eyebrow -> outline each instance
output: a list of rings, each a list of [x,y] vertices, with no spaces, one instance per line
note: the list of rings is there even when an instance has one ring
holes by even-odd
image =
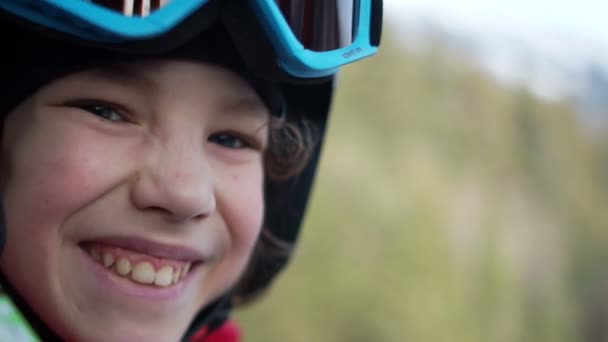
[[[271,113],[265,104],[259,99],[253,96],[246,96],[230,99],[225,99],[225,105],[220,108],[219,113],[226,119],[231,118],[228,120],[246,120],[250,122],[259,122],[260,126],[258,129],[265,127],[269,124],[271,117]]]
[[[225,99],[226,105],[222,106],[221,112],[251,112],[260,113],[259,116],[263,116],[265,117],[270,115],[270,112],[266,105],[260,100],[252,96],[238,97],[240,98],[231,99],[229,98]]]
[[[131,88],[132,87],[142,89],[153,93],[157,93],[159,88],[157,83],[132,66],[130,66],[119,64],[106,66],[92,70],[92,75],[127,88]]]

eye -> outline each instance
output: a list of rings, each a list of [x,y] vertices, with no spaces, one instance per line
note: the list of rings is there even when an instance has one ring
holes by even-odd
[[[235,134],[231,133],[218,133],[210,136],[208,140],[213,143],[232,149],[237,149],[252,148],[253,146],[248,142],[244,139]]]
[[[119,110],[110,105],[98,103],[82,103],[80,104],[75,104],[75,106],[91,113],[101,118],[106,120],[115,122],[122,121],[126,121],[125,117]]]

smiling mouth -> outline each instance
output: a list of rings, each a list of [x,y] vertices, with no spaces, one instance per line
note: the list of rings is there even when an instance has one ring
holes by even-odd
[[[147,285],[153,287],[166,288],[177,284],[186,278],[193,267],[197,265],[201,261],[168,259],[136,252],[131,250],[115,246],[96,243],[87,243],[80,246],[93,260],[101,265],[114,274],[120,277],[140,285]]]

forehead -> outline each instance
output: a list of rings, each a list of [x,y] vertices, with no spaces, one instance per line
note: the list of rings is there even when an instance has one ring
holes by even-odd
[[[156,91],[181,85],[187,85],[192,87],[209,89],[220,88],[226,88],[231,90],[227,93],[242,96],[258,97],[253,87],[244,79],[236,73],[226,68],[211,64],[199,62],[172,60],[160,60],[158,61],[147,61],[115,64],[93,69],[87,72],[85,76],[101,79],[129,87],[139,88],[150,91]]]

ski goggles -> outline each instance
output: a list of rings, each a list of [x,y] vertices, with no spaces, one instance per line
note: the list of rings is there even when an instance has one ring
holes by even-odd
[[[272,50],[271,55],[249,42],[246,53],[254,59],[266,59],[266,69],[273,64],[289,77],[302,78],[317,78],[334,75],[341,66],[372,55],[376,52],[380,42],[382,19],[382,0],[154,0],[0,0],[0,8],[36,24],[87,42],[108,48],[117,47],[136,51],[143,46],[162,49],[171,43],[172,32],[174,37],[188,36],[187,31],[199,32],[211,23],[223,18],[226,23],[237,28],[228,28],[236,42],[257,41],[254,36],[262,34]],[[244,22],[251,22],[254,27],[250,27]],[[233,11],[224,11],[231,7]]]

